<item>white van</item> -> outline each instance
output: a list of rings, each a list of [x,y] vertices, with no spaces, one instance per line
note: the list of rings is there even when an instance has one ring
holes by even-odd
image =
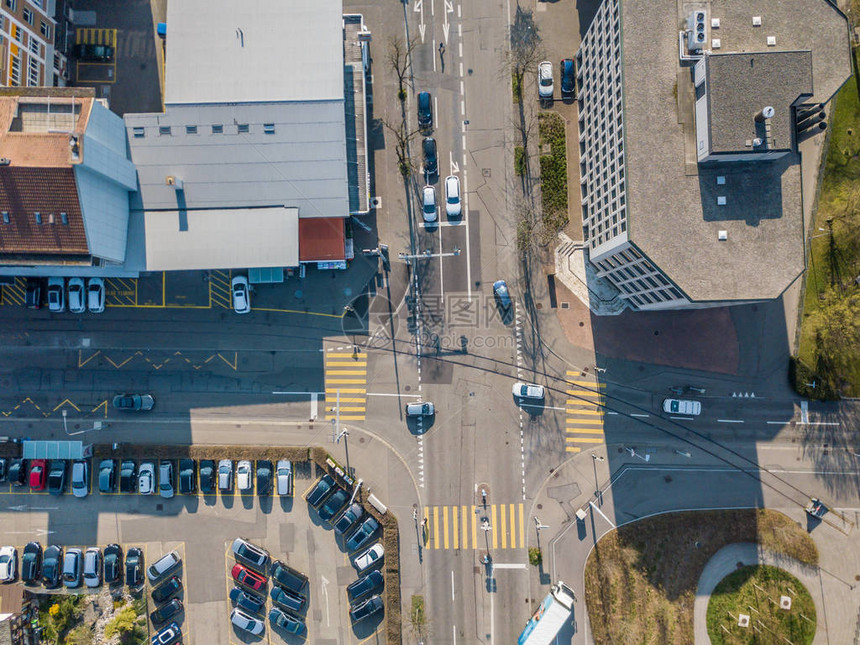
[[[669,399],[665,399],[663,402],[663,410],[668,413],[675,414],[697,416],[701,413],[701,402],[693,400]]]

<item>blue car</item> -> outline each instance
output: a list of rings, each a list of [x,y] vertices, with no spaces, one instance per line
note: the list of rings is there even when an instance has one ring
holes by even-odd
[[[505,280],[499,280],[493,283],[493,292],[500,308],[504,311],[506,311],[510,309],[512,305],[512,301]]]
[[[306,501],[315,509],[319,508],[322,503],[333,490],[335,487],[334,479],[326,473],[319,481],[307,496]]]
[[[364,520],[348,539],[346,545],[348,551],[355,551],[366,545],[370,540],[379,527],[378,523],[373,517],[369,517]]]

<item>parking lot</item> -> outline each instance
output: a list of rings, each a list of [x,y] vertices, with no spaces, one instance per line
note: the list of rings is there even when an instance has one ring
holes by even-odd
[[[69,490],[72,467],[68,467],[64,494],[59,496],[3,483],[0,488],[5,500],[0,540],[5,545],[16,545],[21,555],[24,544],[35,539],[45,547],[51,544],[82,548],[113,543],[122,544],[124,553],[131,545],[142,548],[147,567],[173,549],[182,557],[181,577],[184,588],[175,596],[182,601],[185,610],[175,620],[181,625],[185,643],[347,643],[364,641],[378,633],[382,641],[381,614],[352,625],[345,587],[359,577],[328,523],[322,521],[302,497],[320,474],[311,462],[295,463],[293,496],[257,496],[255,476],[250,491],[208,494],[177,494],[171,499],[134,493],[98,493],[98,460],[90,464],[89,495],[76,499]],[[230,545],[239,535],[266,549],[273,560],[280,560],[309,578],[303,593],[309,600],[300,614],[308,629],[299,636],[271,629],[267,619],[265,633],[255,637],[231,627],[230,622],[233,556]],[[155,609],[147,584],[148,611]],[[266,614],[273,605],[267,596]],[[270,593],[272,586],[269,580],[264,590]],[[151,459],[157,470],[160,459]],[[173,460],[174,473],[179,460]]]

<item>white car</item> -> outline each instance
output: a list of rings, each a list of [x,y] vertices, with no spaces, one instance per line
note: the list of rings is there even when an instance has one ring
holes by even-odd
[[[231,286],[232,296],[234,311],[239,314],[244,314],[250,312],[251,308],[250,303],[250,290],[248,278],[245,276],[237,276],[232,279]]]
[[[513,385],[512,390],[513,396],[522,399],[543,400],[545,396],[545,389],[542,385],[518,382]]]
[[[11,582],[15,580],[17,576],[17,564],[18,560],[16,548],[10,546],[5,546],[0,549],[0,582]]]
[[[83,278],[70,278],[68,284],[68,301],[69,311],[73,313],[83,313],[86,311],[85,288]]]
[[[95,547],[91,547],[86,550],[84,557],[83,577],[86,587],[93,588],[100,586],[101,582],[101,553],[99,548]]]
[[[232,461],[228,459],[223,459],[219,461],[218,468],[218,489],[222,492],[228,492],[232,490],[232,484],[233,468]]]
[[[231,623],[239,629],[247,632],[253,635],[261,635],[264,631],[264,625],[262,621],[253,617],[237,608],[234,608],[230,614]]]
[[[65,282],[63,277],[52,277],[48,279],[48,299],[49,311],[57,313],[65,311]]]
[[[355,558],[353,562],[358,572],[361,573],[374,565],[382,559],[384,555],[384,549],[381,543],[378,542],[370,547]]]
[[[105,306],[105,292],[104,279],[95,277],[97,278],[90,278],[87,283],[87,304],[88,308],[91,313],[103,313]]]
[[[82,498],[88,495],[89,482],[88,473],[88,463],[85,461],[77,461],[73,463],[72,474],[72,491],[75,497]]]
[[[445,178],[446,210],[446,214],[450,217],[460,217],[462,213],[461,199],[460,194],[460,181],[457,176],[452,175]]]
[[[423,218],[426,223],[435,222],[437,218],[437,208],[435,187],[427,185],[422,189],[422,205]]]
[[[251,490],[252,486],[252,466],[250,461],[246,460],[243,460],[238,462],[236,473],[236,481],[238,490],[243,491]]]
[[[701,402],[693,400],[665,399],[663,402],[663,408],[664,412],[683,415],[698,416],[701,412]]]
[[[539,65],[538,70],[539,96],[541,99],[548,100],[553,98],[554,91],[553,72],[552,62],[548,61],[542,61]]]
[[[141,462],[138,478],[138,492],[142,495],[153,495],[155,488],[155,465],[151,462]]]
[[[417,401],[406,404],[405,409],[407,417],[427,417],[435,415],[435,405],[431,402]]]
[[[173,471],[173,465],[171,461],[160,462],[159,469],[159,493],[162,498],[171,498],[174,496]]]
[[[278,460],[276,470],[277,491],[280,496],[287,496],[292,495],[293,489],[293,484],[292,465],[290,460]]]

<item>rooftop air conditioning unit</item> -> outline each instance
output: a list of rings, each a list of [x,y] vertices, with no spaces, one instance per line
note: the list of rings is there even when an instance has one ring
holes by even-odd
[[[690,13],[687,19],[687,46],[689,51],[699,51],[703,49],[707,40],[706,34],[707,12],[703,10],[698,10]]]

